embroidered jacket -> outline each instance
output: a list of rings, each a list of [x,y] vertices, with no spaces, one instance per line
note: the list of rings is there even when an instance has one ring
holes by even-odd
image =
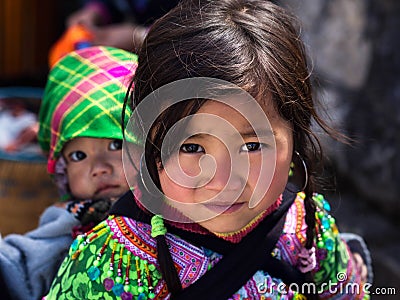
[[[55,299],[169,299],[170,295],[159,270],[156,253],[156,241],[151,236],[151,225],[121,216],[111,216],[92,230],[75,240],[54,281],[50,292],[44,299],[48,300]],[[340,236],[333,218],[329,214],[330,207],[322,195],[315,195],[314,199],[317,203],[315,252],[305,250],[303,246],[306,238],[305,210],[303,200],[305,195],[300,192],[287,213],[283,231],[273,251],[273,255],[297,268],[312,268],[315,285],[306,284],[302,286],[294,285],[287,286],[281,279],[272,277],[266,271],[260,270],[255,273],[242,288],[237,291],[230,299],[303,299],[303,293],[318,293],[319,298],[342,299],[369,299],[368,295],[363,292],[360,279],[356,272],[350,251]],[[183,287],[186,288],[202,276],[210,269],[217,265],[222,256],[206,248],[193,245],[175,235],[167,233],[166,238]],[[355,290],[355,285],[361,288]]]

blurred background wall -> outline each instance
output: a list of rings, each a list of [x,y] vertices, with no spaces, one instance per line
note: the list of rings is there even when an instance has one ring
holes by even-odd
[[[54,1],[48,0],[0,0],[0,86],[9,85],[35,85],[40,86],[44,84],[48,70],[47,61],[47,57],[50,46],[54,43],[61,34],[64,29],[64,21],[66,16],[78,6],[78,1],[72,0],[58,0]]]
[[[51,46],[61,35],[64,29],[64,18],[77,7],[79,1],[19,0],[0,0],[0,96],[2,100],[10,97],[7,101],[21,97],[26,101],[40,103],[40,98],[28,96],[27,94],[37,94],[37,88],[44,88],[48,71],[48,53]],[[39,218],[45,207],[55,202],[59,198],[56,189],[47,172],[45,159],[36,156],[28,158],[0,152],[0,235],[4,236],[10,233],[24,233],[37,227]]]
[[[337,188],[326,192],[333,203],[333,213],[336,217],[341,231],[350,231],[362,235],[366,240],[372,252],[375,271],[375,286],[380,287],[397,287],[397,296],[372,295],[372,299],[399,299],[400,293],[400,117],[400,0],[280,0],[281,5],[290,7],[301,19],[303,26],[303,36],[311,56],[317,94],[324,102],[328,113],[332,118],[331,123],[356,141],[350,147],[330,140],[323,141],[335,175]]]

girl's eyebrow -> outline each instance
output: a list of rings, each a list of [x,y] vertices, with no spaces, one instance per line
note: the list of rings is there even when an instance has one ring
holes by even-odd
[[[268,128],[260,128],[256,130],[253,129],[253,127],[249,127],[244,130],[245,131],[239,132],[241,136],[246,138],[253,137],[266,137],[275,136],[275,132]]]
[[[271,129],[265,128],[254,130],[253,127],[249,127],[244,130],[239,132],[238,132],[243,138],[262,137],[268,137],[275,136],[275,131],[274,133]],[[197,133],[192,135],[188,136],[186,140],[192,138],[201,139],[205,138],[209,136],[209,134],[205,133]],[[232,134],[235,135],[235,134],[236,133]]]
[[[202,133],[198,133],[191,135],[186,138],[186,140],[188,139],[197,138],[195,139],[200,139],[204,138],[208,136],[208,134]]]

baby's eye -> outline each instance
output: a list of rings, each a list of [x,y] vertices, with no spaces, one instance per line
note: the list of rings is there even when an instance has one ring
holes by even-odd
[[[109,149],[114,151],[121,150],[122,148],[122,140],[117,139],[115,140],[114,140],[110,143],[109,148]]]
[[[200,153],[204,152],[204,151],[203,147],[197,144],[191,144],[187,143],[189,144],[184,144],[180,147],[180,151],[184,152],[185,153]]]
[[[84,152],[80,151],[75,151],[69,154],[69,159],[70,157],[71,161],[77,162],[82,160],[86,158],[87,156]]]
[[[265,147],[265,145],[261,143],[257,142],[251,142],[244,144],[240,149],[241,152],[251,152],[260,150]]]

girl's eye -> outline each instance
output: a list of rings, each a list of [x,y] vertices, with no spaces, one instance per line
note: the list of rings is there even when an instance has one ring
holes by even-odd
[[[240,150],[242,152],[251,152],[260,150],[266,146],[258,142],[250,142],[243,145]]]
[[[69,154],[69,159],[70,157],[71,161],[77,162],[82,160],[86,158],[87,156],[84,152],[80,151],[77,151],[73,152]]]
[[[122,148],[122,140],[117,139],[115,140],[114,140],[110,143],[109,148],[109,149],[114,151],[121,150]]]
[[[200,153],[204,152],[204,151],[203,147],[197,144],[184,144],[180,147],[180,151],[184,152],[185,153]]]

